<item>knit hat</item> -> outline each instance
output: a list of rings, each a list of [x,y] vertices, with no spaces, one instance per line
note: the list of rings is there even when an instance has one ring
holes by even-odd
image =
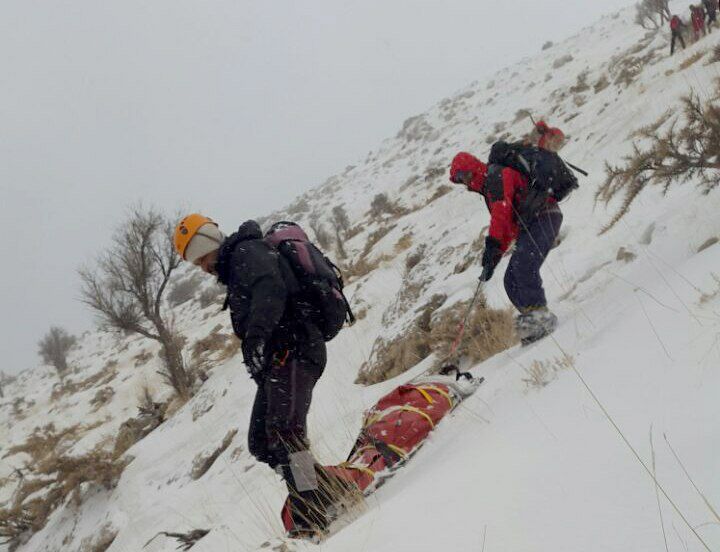
[[[208,223],[201,226],[189,242],[185,251],[185,259],[190,262],[194,263],[211,252],[218,250],[225,237],[215,224]]]

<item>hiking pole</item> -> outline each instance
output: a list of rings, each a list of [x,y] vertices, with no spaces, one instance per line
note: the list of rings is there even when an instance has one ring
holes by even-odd
[[[486,281],[482,276],[479,282],[474,295],[466,311],[463,319],[458,327],[458,333],[452,344],[447,358],[449,362],[441,369],[440,373],[446,375],[453,371],[457,373],[458,380],[462,376],[469,379],[473,377],[466,373],[465,374],[461,373],[458,364],[452,362],[462,342],[465,332],[467,323],[469,318]]]

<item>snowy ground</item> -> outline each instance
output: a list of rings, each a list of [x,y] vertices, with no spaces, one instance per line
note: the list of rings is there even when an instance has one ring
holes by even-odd
[[[369,252],[368,260],[383,259],[379,266],[350,285],[349,295],[368,315],[331,344],[327,371],[317,388],[310,418],[311,438],[318,457],[326,463],[342,460],[356,437],[363,409],[399,382],[429,366],[429,359],[394,381],[366,388],[352,384],[378,336],[392,336],[413,322],[416,310],[440,292],[448,296],[444,308],[471,295],[479,270],[477,260],[461,271],[454,268],[480,252],[471,246],[488,220],[480,199],[456,189],[429,202],[446,179],[448,162],[459,149],[486,155],[491,137],[522,135],[530,123],[515,116],[524,107],[562,127],[571,138],[562,155],[592,173],[564,206],[566,239],[553,251],[544,274],[550,300],[562,323],[554,337],[527,349],[514,348],[472,368],[488,382],[441,426],[410,464],[369,500],[366,514],[318,548],[327,551],[467,550],[510,551],[654,551],[668,550],[706,550],[664,498],[657,499],[654,483],[581,382],[582,376],[642,460],[650,466],[653,435],[658,480],[711,550],[720,550],[720,523],[695,492],[668,445],[674,447],[694,481],[717,510],[720,506],[720,477],[716,469],[720,447],[720,285],[712,272],[720,273],[720,244],[697,251],[709,238],[720,237],[719,193],[702,196],[690,185],[674,187],[666,197],[647,189],[620,223],[604,236],[597,235],[621,201],[607,209],[592,202],[606,160],[617,162],[630,149],[632,132],[677,105],[690,86],[705,99],[712,94],[720,63],[709,63],[715,35],[670,58],[666,33],[645,41],[641,50],[629,53],[645,36],[627,11],[605,18],[568,41],[473,84],[414,119],[361,162],[307,195],[281,216],[328,224],[331,206],[342,205],[361,230],[348,244],[348,255],[356,259],[377,229],[388,230]],[[19,552],[85,550],[80,543],[106,526],[120,531],[109,552],[138,551],[159,531],[212,530],[192,552],[256,550],[269,540],[281,550],[282,532],[278,514],[285,491],[278,477],[245,451],[246,427],[254,391],[238,355],[216,366],[199,394],[172,418],[127,452],[135,457],[114,492],[89,490],[82,506],[65,505]],[[72,359],[80,380],[100,371],[110,361],[117,361],[113,401],[94,412],[89,403],[98,387],[50,402],[53,377],[46,367],[25,373],[0,403],[2,448],[21,442],[35,426],[104,422],[71,448],[78,454],[115,433],[121,422],[134,415],[140,386],[164,392],[157,375],[156,347],[142,339],[121,340],[99,333],[87,334]],[[227,314],[187,302],[175,312],[190,345],[220,324],[230,333]],[[216,447],[233,427],[240,432],[206,475],[194,482],[189,476],[197,454]],[[410,211],[400,216],[368,217],[370,201],[382,192]],[[500,276],[486,290],[493,305],[507,305]],[[175,551],[176,542],[160,536],[144,549],[150,552]],[[10,411],[18,396],[33,404],[19,421]],[[655,51],[644,63],[621,66],[612,57],[644,56]],[[408,273],[404,260],[424,245],[423,260]],[[531,369],[545,366],[544,386],[529,385]],[[0,477],[24,460],[18,455],[2,459]],[[709,54],[681,71],[680,64],[698,52]],[[153,358],[136,366],[135,357],[146,349]],[[15,486],[0,487],[0,500],[8,500]],[[617,260],[621,247],[636,256],[631,260]],[[625,71],[633,82],[615,84]],[[299,550],[314,550],[314,545],[291,544]],[[595,88],[605,74],[610,85]],[[586,71],[587,90],[577,77]],[[569,54],[574,58],[563,64],[555,61]]]

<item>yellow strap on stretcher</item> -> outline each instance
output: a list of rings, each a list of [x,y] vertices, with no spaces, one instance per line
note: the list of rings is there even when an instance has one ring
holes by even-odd
[[[366,422],[364,427],[368,427],[380,421],[388,414],[398,411],[403,411],[412,412],[417,414],[425,418],[431,426],[431,428],[436,427],[431,417],[426,413],[418,408],[407,405],[403,405],[390,408],[374,416],[369,418]]]
[[[374,471],[367,467],[353,465],[347,462],[339,464],[339,467],[347,469],[351,469],[363,472],[364,473],[372,478],[376,475]]]
[[[406,458],[408,454],[405,450],[400,447],[391,444],[387,444],[388,448],[395,453],[402,459]]]
[[[453,407],[453,403],[452,399],[448,393],[442,389],[438,387],[431,385],[424,385],[416,388],[426,397],[431,405],[433,403],[432,398],[427,394],[427,390],[436,392],[446,398],[451,408]]]

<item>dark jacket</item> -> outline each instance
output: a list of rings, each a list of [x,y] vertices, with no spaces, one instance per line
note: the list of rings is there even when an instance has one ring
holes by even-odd
[[[220,247],[216,269],[220,282],[227,286],[226,306],[230,308],[232,324],[235,333],[241,340],[258,338],[268,343],[271,352],[295,348],[298,342],[313,341],[322,336],[317,328],[300,318],[294,313],[291,298],[298,290],[297,281],[284,258],[264,240],[260,226],[252,220],[241,225],[237,232],[229,236]]]

